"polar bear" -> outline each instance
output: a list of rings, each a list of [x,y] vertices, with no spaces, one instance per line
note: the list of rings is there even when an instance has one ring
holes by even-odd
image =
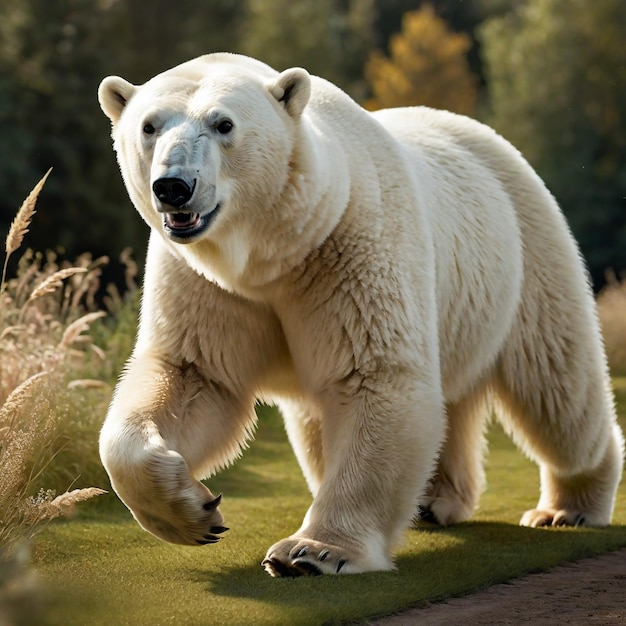
[[[100,106],[111,121],[115,150],[130,199],[151,229],[139,328],[135,348],[117,387],[101,433],[100,452],[114,488],[142,527],[166,541],[193,545],[215,543],[226,529],[217,497],[201,481],[235,460],[254,433],[256,398],[279,405],[286,430],[314,499],[299,530],[270,547],[262,564],[272,576],[352,573],[393,569],[393,551],[404,530],[421,516],[445,525],[470,519],[483,487],[484,428],[493,411],[520,448],[540,465],[541,491],[538,505],[520,518],[523,526],[608,525],[622,469],[624,446],[615,411],[595,307],[580,254],[556,202],[523,157],[493,130],[465,117],[421,107],[366,112],[337,87],[296,67],[280,73],[248,57],[219,53],[185,62],[138,87],[119,77],[106,77],[99,89]]]

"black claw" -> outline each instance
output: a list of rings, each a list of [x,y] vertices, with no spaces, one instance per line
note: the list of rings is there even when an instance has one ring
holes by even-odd
[[[202,540],[197,540],[198,545],[204,545],[217,543],[220,539],[220,538],[215,536],[215,535],[210,534],[205,536]]]
[[[343,568],[347,561],[343,559],[341,559],[338,563],[336,571],[337,574],[340,573],[341,569]]]
[[[290,568],[285,565],[276,559],[272,558],[264,560],[261,564],[270,575],[274,577],[296,577],[301,576],[303,572]]]
[[[582,515],[577,516],[577,517],[574,523],[574,527],[577,527],[585,525],[586,520],[585,516],[581,514]]]
[[[309,550],[309,546],[307,545],[301,548],[296,554],[291,557],[295,559],[296,559],[301,557],[307,554]]]
[[[318,556],[318,560],[324,562],[330,553],[329,550],[325,549],[321,551]]]
[[[300,575],[317,576],[322,575],[321,570],[313,564],[306,561],[297,561],[292,564],[292,568],[298,571]]]
[[[210,528],[210,532],[214,534],[220,534],[225,532],[229,530],[229,528],[228,527],[220,526],[214,526]]]
[[[419,507],[418,512],[418,522],[424,522],[439,525],[439,521],[431,509],[424,507]]]
[[[208,511],[212,510],[216,508],[220,505],[222,497],[222,494],[219,494],[214,500],[207,502],[203,505],[203,508]]]

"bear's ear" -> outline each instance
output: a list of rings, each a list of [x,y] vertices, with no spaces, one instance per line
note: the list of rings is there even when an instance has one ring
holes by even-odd
[[[299,117],[302,113],[310,97],[310,75],[305,69],[299,68],[291,68],[282,72],[274,82],[269,85],[269,92],[284,106],[286,111],[293,117]]]
[[[116,123],[119,119],[127,103],[133,95],[136,90],[135,86],[124,79],[116,76],[109,76],[102,81],[98,90],[98,97],[100,105],[103,111],[112,122]]]

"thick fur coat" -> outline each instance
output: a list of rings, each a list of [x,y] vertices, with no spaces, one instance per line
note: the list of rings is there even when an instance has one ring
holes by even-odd
[[[289,438],[314,498],[299,530],[269,548],[264,564],[269,574],[350,573],[392,569],[394,545],[419,514],[444,525],[470,519],[483,487],[484,427],[493,411],[520,448],[540,465],[541,493],[537,507],[522,514],[522,525],[608,525],[622,468],[623,438],[618,428],[595,307],[580,254],[556,202],[523,157],[493,130],[464,117],[420,107],[367,113],[334,85],[295,67],[280,74],[258,61],[237,55],[213,54],[189,61],[137,87],[118,77],[105,78],[99,90],[100,105],[111,121],[118,160],[132,202],[151,229],[137,344],[119,383],[101,434],[101,456],[116,491],[144,528],[164,540],[186,544],[212,543],[225,530],[218,500],[201,481],[232,462],[255,431],[254,400],[274,402],[281,408]]]

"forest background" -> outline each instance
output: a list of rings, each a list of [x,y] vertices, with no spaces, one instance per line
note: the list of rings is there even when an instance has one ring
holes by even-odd
[[[0,236],[5,234],[19,204],[47,168],[55,168],[38,203],[38,227],[28,234],[28,245],[38,250],[52,248],[72,259],[84,251],[112,258],[106,278],[122,276],[118,255],[130,245],[141,267],[148,233],[126,196],[111,147],[109,123],[99,109],[96,98],[97,86],[104,76],[115,73],[137,83],[189,58],[215,51],[237,52],[257,57],[280,70],[297,64],[338,84],[365,107],[423,104],[464,113],[490,124],[522,151],[560,202],[586,258],[596,290],[602,286],[608,271],[618,275],[626,266],[626,48],[622,42],[626,23],[626,2],[616,0],[412,0],[120,0],[3,0],[0,10]]]

